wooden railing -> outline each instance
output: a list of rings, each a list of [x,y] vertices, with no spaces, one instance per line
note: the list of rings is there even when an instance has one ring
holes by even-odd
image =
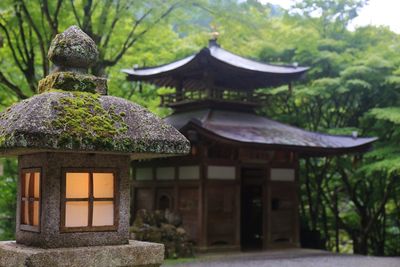
[[[203,90],[193,91],[188,91],[180,93],[175,93],[165,94],[159,95],[161,99],[160,106],[168,106],[171,104],[182,102],[195,101],[209,99],[222,101],[227,102],[242,102],[252,104],[262,104],[268,101],[268,95],[251,92],[234,91],[222,90],[215,89],[209,92]]]

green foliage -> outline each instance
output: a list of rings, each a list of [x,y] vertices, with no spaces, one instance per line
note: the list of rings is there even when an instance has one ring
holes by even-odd
[[[3,171],[3,173],[0,177],[0,190],[1,194],[0,201],[0,240],[10,240],[14,239],[15,229],[15,223],[16,219],[15,215],[16,209],[16,196],[17,188],[16,190],[17,180],[17,163],[15,159],[1,159],[0,162],[1,167],[0,167]]]
[[[375,108],[370,111],[369,114],[374,117],[378,120],[385,120],[391,122],[395,124],[400,124],[400,107],[386,107],[384,108]]]
[[[375,150],[368,153],[362,158],[358,155],[327,158],[305,159],[301,160],[301,218],[307,228],[320,234],[329,249],[335,249],[335,235],[337,226],[340,240],[339,251],[400,256],[400,226],[398,218],[400,213],[399,151],[400,129],[400,36],[385,27],[365,26],[350,32],[347,27],[367,1],[357,0],[301,0],[289,11],[254,1],[221,0],[165,1],[161,0],[147,1],[61,1],[61,9],[57,9],[57,1],[46,1],[51,14],[58,13],[57,27],[49,23],[44,6],[36,1],[5,0],[0,2],[0,25],[0,33],[4,40],[0,53],[0,111],[21,98],[35,94],[38,81],[50,70],[45,56],[50,40],[59,31],[72,24],[78,24],[99,44],[100,60],[98,68],[91,69],[93,73],[108,76],[110,93],[138,103],[163,116],[168,115],[172,110],[158,107],[160,102],[159,94],[172,93],[173,89],[127,82],[121,69],[159,65],[185,57],[207,45],[211,24],[216,25],[220,36],[218,41],[224,48],[244,56],[279,64],[296,62],[311,68],[306,77],[295,84],[292,93],[284,86],[277,88],[262,88],[257,91],[267,96],[267,102],[258,112],[263,115],[307,129],[328,133],[350,135],[356,132],[361,136],[379,136]],[[77,102],[68,102],[64,120],[58,126],[66,126],[72,131],[87,131],[76,121],[70,120],[68,114],[80,117],[87,115],[86,102],[95,107],[94,99],[83,98]],[[14,165],[10,164],[5,176],[1,177],[0,211],[13,218],[15,207],[8,206],[15,186],[11,170]],[[97,134],[97,128],[105,127],[105,133],[113,131],[114,118],[100,116],[97,122],[89,123],[91,133]],[[12,225],[0,220],[3,238],[12,238]],[[28,14],[32,16],[34,25],[40,25],[37,34],[28,19]],[[335,211],[335,197],[339,203]],[[23,2],[29,10],[25,12]],[[143,16],[150,10],[149,16]]]

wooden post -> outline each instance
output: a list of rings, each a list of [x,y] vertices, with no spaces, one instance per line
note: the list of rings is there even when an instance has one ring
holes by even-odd
[[[178,77],[177,79],[176,77],[176,102],[178,102],[184,100],[183,84],[183,80],[182,79]]]
[[[200,161],[200,171],[199,192],[198,190],[199,198],[198,217],[199,223],[199,227],[198,238],[199,246],[200,250],[206,250],[208,246],[207,237],[208,232],[207,227],[207,215],[208,209],[207,211],[206,188],[206,184],[205,182],[207,174],[207,165],[205,162],[207,150],[206,146],[202,146],[200,152],[201,150]]]
[[[339,253],[339,228],[338,223],[339,219],[338,208],[338,188],[336,187],[334,191],[334,205],[335,211],[334,209],[335,217],[335,242],[336,252]]]
[[[268,227],[269,227],[269,223],[268,219],[270,214],[269,207],[270,199],[269,201],[270,196],[269,191],[269,185],[268,181],[269,175],[269,167],[265,168],[264,167],[263,174],[264,174],[262,178],[263,182],[262,183],[263,190],[262,188],[262,224],[263,222],[262,231],[262,238],[263,236],[262,243],[262,249],[267,251],[268,247],[268,240],[270,239],[270,235]]]
[[[235,206],[237,211],[236,214],[236,222],[235,237],[235,241],[234,245],[238,248],[241,248],[241,186],[242,182],[241,171],[241,166],[239,163],[236,167],[236,201],[236,206]]]
[[[296,153],[291,152],[291,157],[292,157],[295,170],[295,190],[296,194],[295,201],[295,212],[294,219],[295,217],[294,226],[294,242],[297,247],[301,247],[300,240],[300,226],[301,228],[300,219],[299,209],[300,203],[300,184],[299,180],[300,168],[299,155]]]
[[[289,82],[288,87],[289,93],[292,94],[293,86],[291,82]]]
[[[204,79],[207,86],[207,98],[213,98],[214,82],[214,78],[211,73],[210,73],[207,71],[205,71],[203,75],[204,75]]]

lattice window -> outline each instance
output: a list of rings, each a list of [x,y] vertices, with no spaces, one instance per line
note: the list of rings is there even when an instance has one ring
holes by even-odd
[[[110,170],[84,170],[68,170],[64,173],[63,178],[62,207],[62,231],[74,232],[87,231],[116,230],[117,223],[116,200],[116,175],[114,171]]]
[[[41,195],[41,170],[38,168],[34,169],[23,169],[22,171],[20,187],[21,196],[20,203],[20,229],[27,231],[33,231],[37,232],[40,231]]]

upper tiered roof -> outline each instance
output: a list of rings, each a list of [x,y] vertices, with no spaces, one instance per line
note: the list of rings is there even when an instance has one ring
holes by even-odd
[[[145,81],[159,86],[172,87],[176,87],[178,81],[182,81],[182,87],[189,90],[209,89],[211,82],[213,86],[224,89],[247,90],[280,85],[289,83],[300,78],[308,69],[307,67],[300,67],[296,64],[290,65],[272,65],[249,59],[239,56],[221,48],[215,40],[210,40],[209,46],[202,49],[197,53],[180,60],[164,65],[155,67],[145,68],[124,69],[122,71],[129,75],[127,79],[137,81]]]

